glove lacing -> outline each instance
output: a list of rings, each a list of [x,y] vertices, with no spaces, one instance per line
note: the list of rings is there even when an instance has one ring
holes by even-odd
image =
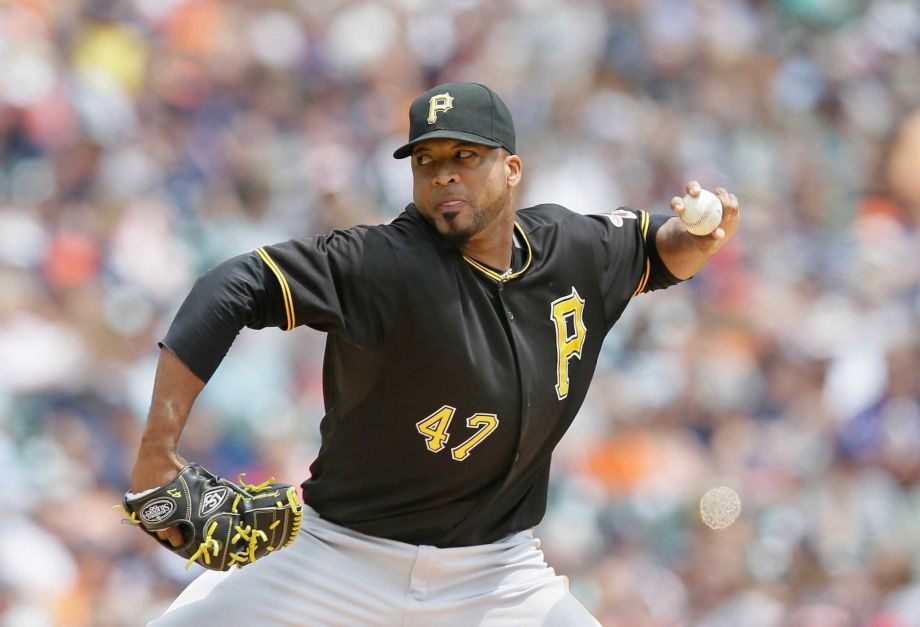
[[[211,525],[206,535],[204,540],[199,546],[197,550],[189,558],[185,566],[186,570],[190,569],[191,564],[196,562],[199,557],[203,557],[205,564],[210,565],[211,554],[217,556],[220,547],[218,541],[211,537],[219,524],[215,520]],[[208,552],[210,549],[211,553]]]
[[[252,525],[234,525],[236,533],[231,539],[231,545],[242,539],[247,543],[246,551],[228,554],[230,564],[240,567],[256,560],[256,553],[260,541],[268,542],[268,536],[264,531],[252,528]],[[186,565],[187,570],[199,557],[203,557],[206,564],[210,564],[210,558],[209,549],[216,556],[219,550],[219,544],[211,536],[217,525],[215,521],[196,552],[190,557]],[[302,512],[296,500],[292,495],[294,490],[290,490],[287,496],[290,504],[295,512],[290,539],[284,545],[290,544],[296,536],[302,519]],[[249,492],[259,492],[269,489],[274,481],[273,476],[259,484],[249,484],[244,481],[245,473],[239,473],[238,478],[238,483],[241,488]],[[245,497],[238,493],[231,508],[235,514],[239,503]],[[268,527],[271,531],[281,524],[281,520],[277,520]],[[275,504],[280,508],[284,505],[279,501]],[[267,551],[271,552],[274,548],[268,547]]]

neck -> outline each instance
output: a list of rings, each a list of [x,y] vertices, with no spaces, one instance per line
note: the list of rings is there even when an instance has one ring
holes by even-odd
[[[515,212],[511,204],[490,224],[471,238],[467,243],[459,247],[460,252],[478,261],[494,268],[503,270],[511,267]]]

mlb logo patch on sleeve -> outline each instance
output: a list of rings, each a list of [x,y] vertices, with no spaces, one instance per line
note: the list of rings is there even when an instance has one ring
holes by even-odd
[[[613,211],[600,214],[605,216],[617,227],[622,227],[624,223],[624,219],[637,219],[638,216],[634,213],[630,211],[622,209],[618,209]]]

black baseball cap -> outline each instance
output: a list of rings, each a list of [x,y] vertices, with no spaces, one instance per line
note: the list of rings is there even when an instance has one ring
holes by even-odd
[[[400,159],[410,156],[414,146],[420,142],[432,139],[457,139],[491,147],[502,147],[515,154],[515,135],[511,113],[499,96],[488,87],[479,83],[453,82],[439,85],[429,90],[414,100],[409,110],[410,125],[409,141],[393,153],[394,158]]]

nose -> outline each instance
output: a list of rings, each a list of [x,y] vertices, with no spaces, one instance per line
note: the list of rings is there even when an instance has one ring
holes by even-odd
[[[439,166],[432,180],[432,183],[437,186],[444,186],[458,183],[460,178],[449,162]]]

